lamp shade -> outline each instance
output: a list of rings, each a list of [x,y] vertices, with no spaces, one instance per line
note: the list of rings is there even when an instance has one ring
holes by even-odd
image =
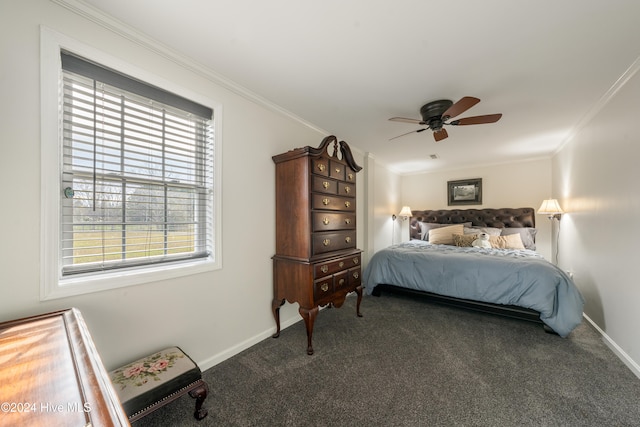
[[[564,212],[560,207],[558,201],[555,199],[547,199],[542,202],[542,204],[537,213],[550,215],[561,214]]]
[[[407,218],[412,216],[412,212],[410,207],[408,206],[403,206],[399,214],[397,215],[400,217]]]

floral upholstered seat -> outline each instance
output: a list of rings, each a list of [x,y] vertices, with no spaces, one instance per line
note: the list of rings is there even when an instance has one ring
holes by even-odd
[[[140,359],[114,370],[109,373],[111,380],[130,421],[135,421],[150,412],[174,400],[188,392],[196,401],[196,409],[194,415],[197,419],[203,419],[207,414],[207,410],[202,408],[202,404],[207,395],[208,387],[202,379],[201,371],[194,361],[178,347],[171,347]]]

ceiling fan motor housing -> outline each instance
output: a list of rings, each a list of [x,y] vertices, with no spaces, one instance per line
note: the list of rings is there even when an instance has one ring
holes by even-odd
[[[454,103],[450,100],[439,100],[437,101],[429,102],[421,107],[420,112],[421,116],[423,120],[424,124],[428,125],[430,129],[436,131],[442,128],[444,120],[442,120],[442,114],[448,110]]]
[[[495,114],[467,117],[448,122],[449,119],[456,117],[480,102],[479,98],[465,96],[455,103],[450,100],[439,100],[427,103],[420,108],[421,120],[411,118],[399,117],[393,117],[389,119],[391,121],[402,122],[427,126],[427,127],[400,135],[401,136],[421,132],[427,129],[431,129],[436,142],[440,141],[448,137],[448,133],[443,126],[448,125],[456,126],[463,125],[473,125],[498,122],[503,114]]]

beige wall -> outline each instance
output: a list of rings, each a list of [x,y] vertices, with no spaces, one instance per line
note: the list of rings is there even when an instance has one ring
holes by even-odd
[[[369,162],[369,167],[366,172],[367,176],[367,184],[372,191],[373,196],[367,207],[369,215],[368,223],[370,226],[368,230],[372,244],[367,248],[371,252],[369,256],[381,249],[400,241],[402,223],[399,218],[394,222],[391,217],[400,211],[401,198],[400,177],[391,171],[383,165],[378,163],[372,158]]]
[[[493,208],[516,207],[531,207],[537,210],[543,200],[550,197],[551,191],[551,159],[541,159],[509,164],[500,164],[473,168],[403,176],[401,189],[402,195],[402,204],[408,205],[413,209],[452,209],[447,204],[447,181],[476,178],[482,178],[483,192],[482,205],[461,206],[460,208]],[[536,215],[536,226],[539,230],[536,239],[537,251],[547,259],[552,261],[552,250],[551,246],[552,232],[551,223],[544,215]],[[404,240],[408,239],[408,228],[404,233]]]
[[[2,95],[0,137],[0,178],[5,186],[0,221],[5,225],[0,253],[0,321],[71,307],[78,307],[83,313],[105,365],[109,369],[167,345],[181,345],[204,369],[271,335],[276,330],[271,309],[272,291],[271,257],[275,249],[274,174],[273,155],[304,145],[317,146],[325,135],[264,103],[237,94],[233,85],[219,84],[215,77],[201,72],[156,46],[147,46],[113,31],[47,0],[1,2],[0,9],[0,91]],[[216,130],[217,142],[222,144],[222,246],[223,268],[217,271],[85,295],[42,302],[39,297],[40,255],[40,58],[39,41],[41,25],[75,39],[223,105],[223,126]],[[282,310],[283,327],[299,320],[297,306],[286,304]],[[362,163],[362,155],[355,150],[354,155],[358,163]],[[300,343],[301,353],[307,344]]]
[[[562,217],[559,244],[559,263],[563,269],[574,271],[575,281],[586,299],[585,313],[606,335],[607,341],[635,372],[640,377],[640,312],[637,307],[640,302],[640,283],[637,267],[640,236],[640,223],[634,219],[640,212],[640,169],[637,164],[640,157],[640,129],[637,124],[640,111],[640,75],[636,72],[640,66],[638,60],[632,67],[629,74],[620,80],[589,115],[576,135],[555,157],[553,162],[554,192],[567,214]]]

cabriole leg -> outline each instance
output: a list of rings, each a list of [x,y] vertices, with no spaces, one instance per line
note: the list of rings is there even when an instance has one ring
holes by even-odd
[[[305,323],[307,334],[308,341],[307,354],[311,356],[314,352],[312,345],[312,338],[314,322],[318,312],[319,308],[317,306],[311,309],[299,308],[299,312],[303,319]]]
[[[206,417],[208,413],[207,409],[202,408],[203,403],[207,396],[208,392],[208,386],[204,382],[201,386],[188,392],[191,397],[196,399],[195,409],[194,413],[194,417],[198,420],[200,420]]]
[[[274,299],[272,302],[272,310],[273,314],[276,324],[277,329],[275,334],[272,335],[273,338],[278,338],[280,333],[280,314],[279,316],[280,307],[284,304],[285,300],[286,299],[277,300],[279,299]]]

